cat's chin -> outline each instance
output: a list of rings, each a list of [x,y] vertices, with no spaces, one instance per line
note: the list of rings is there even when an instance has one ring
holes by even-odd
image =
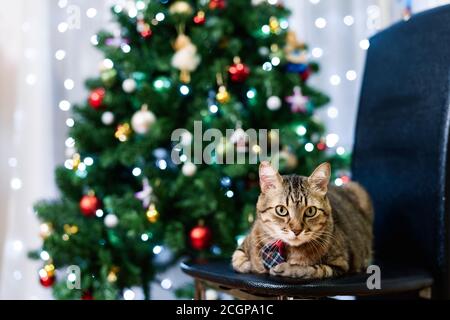
[[[284,242],[290,246],[293,247],[298,247],[303,245],[308,242],[308,241],[304,239],[300,239],[296,238],[298,239],[286,239]]]

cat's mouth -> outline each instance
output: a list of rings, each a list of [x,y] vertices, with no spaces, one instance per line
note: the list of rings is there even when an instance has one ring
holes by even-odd
[[[284,233],[282,238],[284,242],[291,246],[300,246],[310,241],[310,236],[307,235],[303,232],[297,235],[294,234],[290,232],[288,233]]]

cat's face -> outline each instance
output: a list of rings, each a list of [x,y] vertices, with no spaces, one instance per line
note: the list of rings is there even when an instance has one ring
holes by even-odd
[[[329,226],[333,223],[330,204],[326,196],[330,175],[330,165],[326,163],[319,166],[310,177],[292,176],[282,176],[273,168],[267,162],[263,162],[260,167],[259,175],[260,179],[261,193],[257,205],[258,217],[263,223],[263,227],[268,235],[272,235],[274,239],[279,239],[292,246],[299,246],[305,243],[311,242],[320,245],[320,238],[328,232]]]

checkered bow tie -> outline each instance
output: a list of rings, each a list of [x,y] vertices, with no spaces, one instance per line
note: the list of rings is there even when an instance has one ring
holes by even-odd
[[[277,240],[276,242],[266,244],[261,250],[261,254],[263,263],[266,269],[270,269],[284,262],[285,262],[284,251],[284,244],[281,240]]]

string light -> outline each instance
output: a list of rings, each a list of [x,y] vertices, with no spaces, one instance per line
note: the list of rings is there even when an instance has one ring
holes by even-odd
[[[312,152],[314,149],[314,145],[311,143],[307,143],[305,146],[305,150],[308,152]]]
[[[330,81],[331,85],[336,86],[337,86],[341,83],[341,79],[340,76],[336,75],[332,75],[330,78]]]
[[[334,183],[335,183],[336,186],[342,186],[343,184],[343,180],[340,178],[336,178]]]
[[[90,157],[86,157],[83,162],[85,162],[83,163],[87,166],[92,166],[94,164],[94,160]]]
[[[332,148],[336,146],[339,141],[339,136],[337,134],[331,133],[326,136],[326,144],[328,148]]]
[[[66,121],[66,126],[70,128],[74,126],[75,122],[73,118],[68,118]]]
[[[74,87],[74,81],[71,79],[69,78],[64,81],[64,86],[66,89],[67,90],[72,90]]]
[[[161,246],[157,245],[155,247],[154,245],[153,252],[156,256],[157,255],[161,253],[163,248]]]
[[[332,106],[327,109],[327,114],[329,118],[333,119],[337,118],[339,113],[337,108],[333,106]]]
[[[96,34],[94,35],[92,35],[90,39],[91,44],[95,46],[97,46],[99,44],[98,37]]]
[[[300,136],[304,136],[307,132],[307,130],[305,126],[301,125],[299,125],[296,130],[296,133]]]
[[[214,114],[218,112],[218,106],[215,104],[213,104],[209,106],[209,108],[210,112]]]
[[[346,15],[343,19],[344,24],[347,26],[351,26],[353,25],[355,20],[354,21],[354,17],[350,15]]]
[[[101,209],[97,209],[99,210],[96,210],[96,216],[100,218],[103,217],[104,213],[105,212]]]
[[[322,57],[323,53],[323,49],[316,47],[317,48],[313,48],[311,52],[313,56],[313,57],[318,58]]]
[[[57,50],[55,53],[55,58],[60,61],[64,59],[66,55],[66,52],[65,51],[60,49],[61,50]]]
[[[10,182],[10,186],[12,190],[16,190],[16,191],[21,189],[22,187],[22,183],[21,179],[17,178],[12,178]]]
[[[160,12],[155,15],[155,19],[159,22],[163,21],[165,18],[165,17],[164,13]]]
[[[136,169],[135,167],[132,171],[133,176],[137,177],[141,175],[142,171],[141,169],[136,167]]]
[[[64,22],[60,22],[62,23],[59,23],[57,28],[60,33],[63,33],[67,31],[68,29],[68,23]]]
[[[94,18],[97,14],[97,10],[94,8],[89,8],[86,12],[86,16],[89,18]]]
[[[149,238],[148,234],[145,234],[145,233],[141,235],[141,240],[145,242],[149,240]]]
[[[370,41],[368,39],[364,39],[362,40],[361,40],[359,44],[360,48],[364,50],[368,50],[370,46]]]
[[[124,292],[123,296],[125,300],[134,300],[135,296],[135,292],[129,289],[126,289]]]
[[[161,281],[161,286],[162,288],[167,290],[171,288],[172,286],[172,281],[169,279],[165,279]]]
[[[357,79],[357,75],[356,71],[352,70],[348,70],[346,74],[346,76],[347,80],[352,81],[356,80]]]
[[[315,20],[315,26],[320,29],[322,29],[326,27],[327,25],[327,20],[325,18],[321,17],[320,17]]]
[[[345,148],[343,147],[338,147],[336,150],[336,152],[337,154],[342,156],[343,155],[345,154]]]

